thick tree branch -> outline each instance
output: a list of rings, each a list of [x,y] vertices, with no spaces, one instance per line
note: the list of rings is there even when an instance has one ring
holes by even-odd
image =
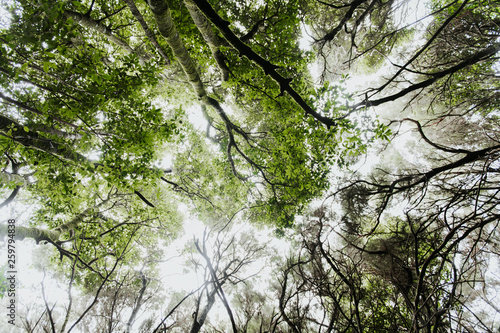
[[[419,83],[410,86],[392,95],[374,100],[365,100],[353,106],[352,109],[355,110],[365,107],[382,105],[384,103],[394,101],[414,91],[426,88],[434,83],[438,80],[448,75],[453,74],[471,65],[487,59],[491,57],[500,51],[500,44],[495,44],[476,53],[454,66],[442,71],[434,73],[424,74],[431,77],[430,78]]]
[[[48,116],[58,122],[76,129],[79,127],[60,118],[45,114],[41,111],[24,103],[20,102],[9,97],[0,92],[0,99],[2,99],[8,103],[16,106],[23,109],[38,115],[41,116],[46,117]]]
[[[369,0],[354,0],[351,4],[342,6],[343,7],[349,6],[348,10],[343,17],[336,27],[329,32],[320,39],[315,42],[323,42],[323,44],[326,42],[333,40],[337,34],[343,27],[346,23],[352,16],[355,10],[362,4]]]
[[[60,144],[49,139],[43,138],[37,132],[26,131],[25,127],[10,119],[0,114],[0,134],[26,147],[31,148],[54,155],[64,160],[77,162],[79,163],[83,163],[88,161],[86,157],[72,150],[64,144]]]
[[[70,161],[78,163],[91,163],[85,156],[74,151],[64,144],[58,143],[49,139],[41,137],[38,133],[30,131],[26,131],[25,127],[10,119],[0,114],[0,134],[28,148],[32,148],[43,152],[51,154],[66,161]],[[152,203],[145,198],[137,189],[134,193],[149,206],[155,207]],[[96,167],[100,165],[99,163],[92,163]]]
[[[377,91],[382,91],[386,87],[400,75],[405,69],[425,51],[433,42],[438,36],[446,27],[463,9],[468,2],[468,0],[465,0],[462,4],[438,29],[420,50],[415,53],[404,65],[400,67],[396,74],[395,74],[381,86],[375,90]]]
[[[21,189],[27,182],[26,178],[18,174],[20,168],[22,164],[17,162],[6,153],[5,154],[10,161],[11,165],[12,172],[8,173],[4,170],[0,172],[0,183],[9,183],[14,181],[16,183],[16,187],[14,189],[11,193],[9,197],[0,204],[0,208],[6,206],[12,202],[15,198]]]
[[[144,31],[146,36],[154,47],[155,47],[157,51],[164,60],[167,65],[170,65],[170,60],[166,53],[163,49],[159,44],[153,32],[149,28],[142,15],[135,4],[134,0],[123,0],[128,6],[131,12],[139,23]]]
[[[219,30],[226,39],[240,54],[240,56],[244,56],[258,65],[263,71],[277,82],[282,93],[287,92],[298,105],[303,109],[305,113],[311,116],[322,123],[329,128],[336,126],[336,122],[331,118],[325,117],[318,113],[308,105],[308,104],[300,95],[296,90],[292,88],[290,84],[291,80],[283,77],[276,70],[279,66],[274,65],[260,56],[247,45],[242,42],[232,31],[229,27],[230,23],[224,20],[220,17],[206,0],[193,0],[198,7]]]
[[[35,124],[30,126],[30,129],[41,132],[56,136],[57,136],[63,139],[74,140],[78,140],[82,138],[82,135],[78,133],[69,133],[50,126],[47,126],[43,124]]]

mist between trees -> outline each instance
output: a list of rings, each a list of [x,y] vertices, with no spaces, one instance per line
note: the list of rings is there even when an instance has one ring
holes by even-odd
[[[0,62],[1,233],[5,250],[9,239],[14,240],[17,249],[34,243],[32,262],[43,275],[34,290],[18,285],[15,324],[0,319],[6,330],[28,332],[495,332],[499,331],[499,220],[500,178],[499,101],[500,1],[315,0],[227,1],[188,0],[106,1],[13,0],[2,3]],[[190,287],[174,287],[166,282],[173,256],[178,258]],[[2,277],[2,304],[8,304],[7,279]],[[204,224],[196,231],[184,226],[193,219]],[[9,234],[8,220],[17,220],[15,237]],[[64,293],[47,287],[55,282]],[[2,271],[9,271],[5,254]]]

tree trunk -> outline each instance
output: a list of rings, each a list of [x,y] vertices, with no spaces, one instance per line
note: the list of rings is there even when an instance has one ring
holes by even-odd
[[[144,55],[140,52],[136,52],[126,41],[119,37],[113,34],[111,30],[103,24],[101,22],[93,20],[90,15],[86,15],[76,12],[69,10],[65,10],[64,13],[65,16],[70,17],[77,23],[83,26],[98,32],[102,34],[110,41],[119,46],[123,49],[129,54],[136,54],[139,58],[142,63],[146,62],[151,58]]]
[[[167,41],[175,56],[181,65],[189,81],[193,87],[197,96],[200,100],[206,96],[206,92],[195,65],[188,53],[171,17],[171,13],[167,3],[165,0],[148,0],[148,3],[153,13],[159,30],[161,34]]]
[[[219,48],[223,44],[223,40],[220,38],[213,32],[211,23],[207,19],[203,13],[199,10],[195,3],[191,0],[184,0],[185,5],[189,12],[195,24],[205,40],[209,46],[212,54],[214,58],[218,65],[221,72],[223,81],[227,81],[229,74],[229,70],[226,64],[225,65],[224,57]]]
[[[62,234],[71,230],[74,230],[87,214],[90,209],[86,209],[86,210],[77,216],[67,223],[61,225],[55,228],[49,230],[33,227],[15,226],[15,230],[14,237],[15,240],[23,240],[26,238],[30,238],[34,239],[38,243],[41,241],[47,241],[53,243],[57,242]],[[6,236],[9,234],[7,225],[0,224],[0,239]],[[103,201],[99,206],[106,202],[107,201]]]
[[[150,30],[142,15],[135,4],[134,0],[123,0],[128,6],[131,12],[140,24],[144,31],[146,36],[150,41],[156,49],[161,56],[165,61],[167,65],[170,65],[170,60],[167,55],[159,44],[156,38],[154,33]]]

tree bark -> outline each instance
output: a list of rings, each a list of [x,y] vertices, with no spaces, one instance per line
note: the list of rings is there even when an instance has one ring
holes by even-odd
[[[184,3],[190,14],[195,24],[210,48],[212,55],[217,63],[222,75],[222,80],[227,82],[229,75],[229,70],[225,62],[224,56],[219,48],[224,42],[212,31],[212,26],[205,16],[198,8],[195,3],[191,0],[184,0]]]
[[[75,140],[81,139],[82,135],[78,133],[69,133],[55,128],[50,126],[47,126],[43,124],[34,124],[36,125],[32,125],[29,127],[35,131],[37,131],[53,135],[60,137],[64,139]]]
[[[153,32],[149,28],[142,15],[135,4],[134,0],[123,0],[128,6],[131,12],[140,24],[144,31],[146,36],[150,41],[156,49],[161,56],[165,61],[167,65],[170,65],[170,60],[167,55],[159,44]]]
[[[100,22],[93,20],[90,15],[86,15],[76,12],[69,10],[65,10],[64,13],[65,16],[70,17],[77,23],[83,26],[98,32],[102,34],[110,41],[119,46],[129,54],[135,54],[138,56],[142,63],[149,61],[149,57],[145,56],[139,52],[136,52],[126,41],[112,33],[111,29],[110,29]]]
[[[216,290],[217,290],[214,285],[214,289],[209,292],[207,292],[207,303],[203,309],[199,314],[195,312],[195,316],[193,324],[191,328],[190,333],[198,333],[201,329],[209,313],[215,302],[215,298]]]
[[[0,184],[4,184],[13,182],[17,185],[25,185],[29,182],[21,175],[12,173],[8,173],[4,171],[0,171]]]
[[[129,319],[127,323],[126,329],[126,333],[130,333],[131,331],[132,325],[142,304],[143,304],[142,300],[148,284],[148,279],[141,271],[139,274],[142,282],[142,286],[140,290],[139,289],[139,294],[137,299],[134,305],[133,310]]]
[[[218,101],[208,96],[203,83],[200,78],[199,74],[196,67],[187,50],[171,17],[170,10],[165,0],[148,0],[148,3],[153,13],[161,34],[167,41],[177,59],[178,60],[201,103],[207,106],[211,106],[217,113],[225,125],[229,139],[229,143],[227,149],[227,155],[231,165],[233,173],[240,179],[243,179],[236,171],[232,157],[231,148],[237,146],[233,131],[238,133],[243,136],[247,135],[240,128],[232,123]],[[239,151],[243,158],[248,159],[244,154]]]
[[[13,201],[19,192],[22,187],[23,186],[16,186],[12,192],[11,192],[10,196],[6,199],[0,204],[0,208],[1,208],[8,205],[9,204]]]

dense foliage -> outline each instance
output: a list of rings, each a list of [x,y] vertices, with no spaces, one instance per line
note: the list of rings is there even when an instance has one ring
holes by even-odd
[[[0,28],[0,144],[2,158],[0,210],[29,203],[37,207],[27,223],[16,228],[16,242],[28,238],[51,246],[39,248],[52,254],[51,277],[68,285],[64,305],[55,307],[42,289],[45,313],[36,319],[26,309],[17,325],[28,331],[112,331],[357,332],[456,332],[491,331],[498,328],[498,309],[488,291],[497,290],[498,278],[492,279],[498,259],[499,142],[498,119],[499,1],[414,1],[336,0],[209,1],[205,0],[92,1],[16,0],[3,4],[6,20]],[[198,289],[172,292],[162,282],[163,255],[191,217],[204,221],[207,230],[182,252],[190,270],[202,277]],[[269,230],[292,250],[282,256],[255,236],[253,230]],[[271,271],[245,275],[254,261]],[[219,304],[227,316],[219,321],[209,312]],[[379,161],[368,169],[360,167],[366,159]],[[2,220],[0,234],[7,235],[6,221]],[[81,293],[77,303],[72,288]]]

